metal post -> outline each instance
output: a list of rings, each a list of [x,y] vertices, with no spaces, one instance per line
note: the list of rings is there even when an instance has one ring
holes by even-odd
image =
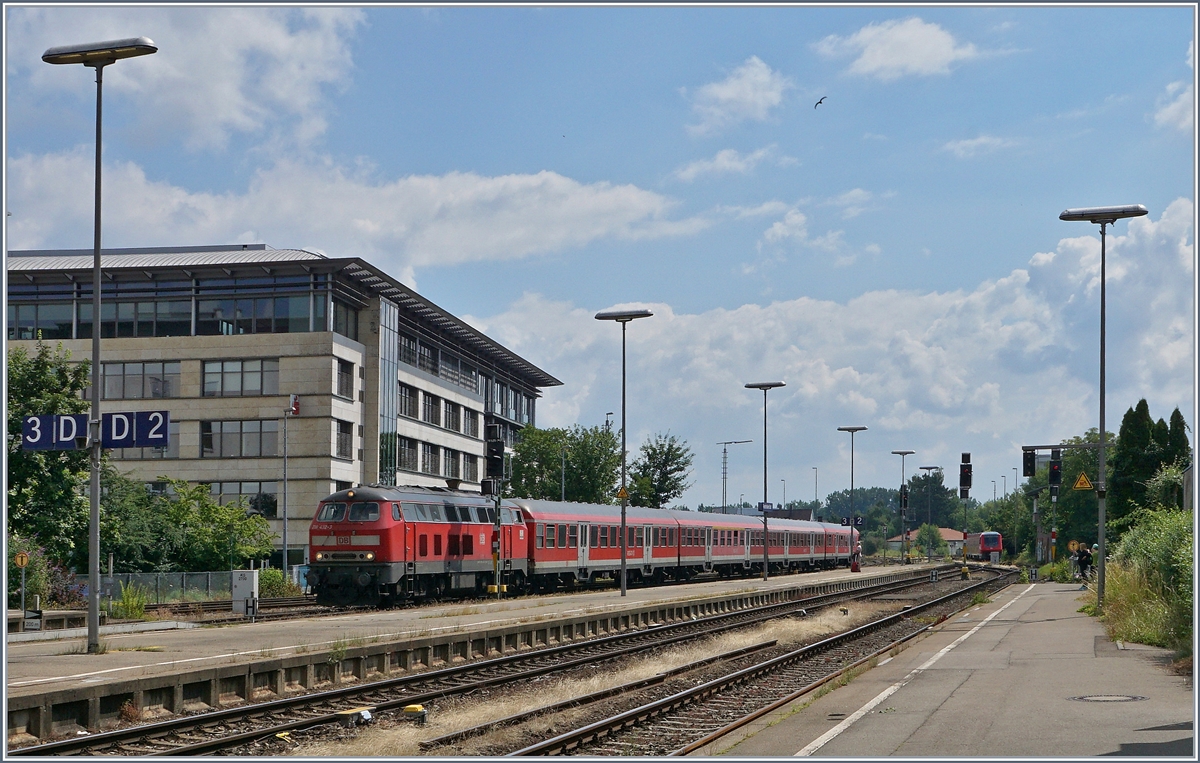
[[[101,326],[101,165],[102,143],[102,76],[104,64],[95,64],[97,89],[96,106],[96,135],[95,158],[93,290],[92,343],[92,405],[90,426],[92,439],[90,458],[89,568],[88,623],[88,654],[97,654],[100,650],[99,638],[100,540],[100,471],[102,455],[101,416],[100,400],[103,393],[101,386],[101,353],[100,348]]]
[[[560,450],[561,462],[561,501],[565,503],[565,449]]]
[[[1100,296],[1100,368],[1099,391],[1099,435],[1100,439],[1098,473],[1096,488],[1098,500],[1098,545],[1099,559],[1097,563],[1097,610],[1103,610],[1105,587],[1105,568],[1106,480],[1105,476],[1106,462],[1105,401],[1105,359],[1106,298],[1105,283],[1106,253],[1106,222],[1101,222],[1100,227],[1102,246]]]
[[[763,502],[763,526],[764,530],[763,545],[763,580],[767,581],[769,576],[768,517],[766,513],[766,506],[768,499],[767,475],[768,471],[767,452],[767,396],[768,388],[763,387],[764,399],[764,432],[763,439],[764,451],[763,474],[764,485]]]
[[[626,596],[627,588],[627,507],[628,499],[626,485],[627,426],[626,417],[626,331],[627,321],[622,321],[622,424],[621,428],[622,436],[621,469],[621,565],[620,593],[622,597]]]
[[[287,424],[290,413],[290,408],[284,411],[283,422],[283,504],[282,508],[283,530],[283,573],[285,581],[289,581],[288,550],[288,514],[287,507],[288,485],[288,475],[287,471],[288,461],[288,447]]]

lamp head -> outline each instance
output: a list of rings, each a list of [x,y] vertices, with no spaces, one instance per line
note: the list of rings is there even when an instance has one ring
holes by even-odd
[[[1131,205],[1096,207],[1068,209],[1060,213],[1060,220],[1069,221],[1082,221],[1100,224],[1112,224],[1118,219],[1142,216],[1148,214],[1148,210],[1142,205]]]
[[[594,317],[598,320],[610,320],[622,323],[626,323],[635,319],[653,316],[651,311],[644,309],[635,309],[633,310],[616,310],[604,311],[597,313]]]
[[[152,54],[159,49],[147,36],[97,42],[51,47],[43,53],[42,61],[52,64],[83,64],[89,66],[102,66],[120,59]]]
[[[903,456],[915,454],[915,451],[911,450],[894,450],[890,453],[897,455],[901,455]]]
[[[766,390],[785,386],[785,382],[781,381],[776,381],[774,382],[764,382],[750,383],[744,384],[745,388]]]
[[[841,431],[854,433],[855,432],[867,430],[867,426],[849,426],[845,427],[838,427],[837,430]]]
[[[939,470],[943,467],[936,465],[932,466],[922,466],[918,468],[925,470]]]

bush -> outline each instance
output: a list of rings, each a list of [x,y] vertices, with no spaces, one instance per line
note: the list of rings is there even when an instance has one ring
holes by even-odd
[[[1162,508],[1138,511],[1135,522],[1116,545],[1106,569],[1106,591],[1105,614],[1109,629],[1116,638],[1189,651],[1192,637],[1194,541],[1190,513]]]
[[[136,584],[125,585],[122,581],[120,599],[112,602],[112,616],[121,619],[142,619],[145,615],[145,608],[149,600],[149,590]]]
[[[862,549],[864,556],[872,556],[876,554],[880,545],[875,537],[867,536],[862,538]]]
[[[1069,559],[1063,558],[1052,564],[1046,564],[1039,568],[1038,573],[1039,580],[1050,581],[1061,583],[1069,583],[1074,582],[1072,577]]]
[[[303,595],[303,591],[299,586],[284,578],[283,571],[275,568],[261,569],[259,575],[259,597],[266,598],[293,597]]]

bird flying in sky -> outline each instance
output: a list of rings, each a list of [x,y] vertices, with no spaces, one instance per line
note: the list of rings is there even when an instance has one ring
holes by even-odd
[[[821,105],[826,98],[824,95],[821,99],[814,104],[814,108],[815,110],[817,106]]]

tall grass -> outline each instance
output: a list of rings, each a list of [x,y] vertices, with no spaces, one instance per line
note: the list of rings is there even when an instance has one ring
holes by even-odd
[[[1193,630],[1193,564],[1194,543],[1191,514],[1171,509],[1141,510],[1135,524],[1125,533],[1116,545],[1106,568],[1105,624],[1112,638],[1175,649],[1182,656],[1190,655]]]

